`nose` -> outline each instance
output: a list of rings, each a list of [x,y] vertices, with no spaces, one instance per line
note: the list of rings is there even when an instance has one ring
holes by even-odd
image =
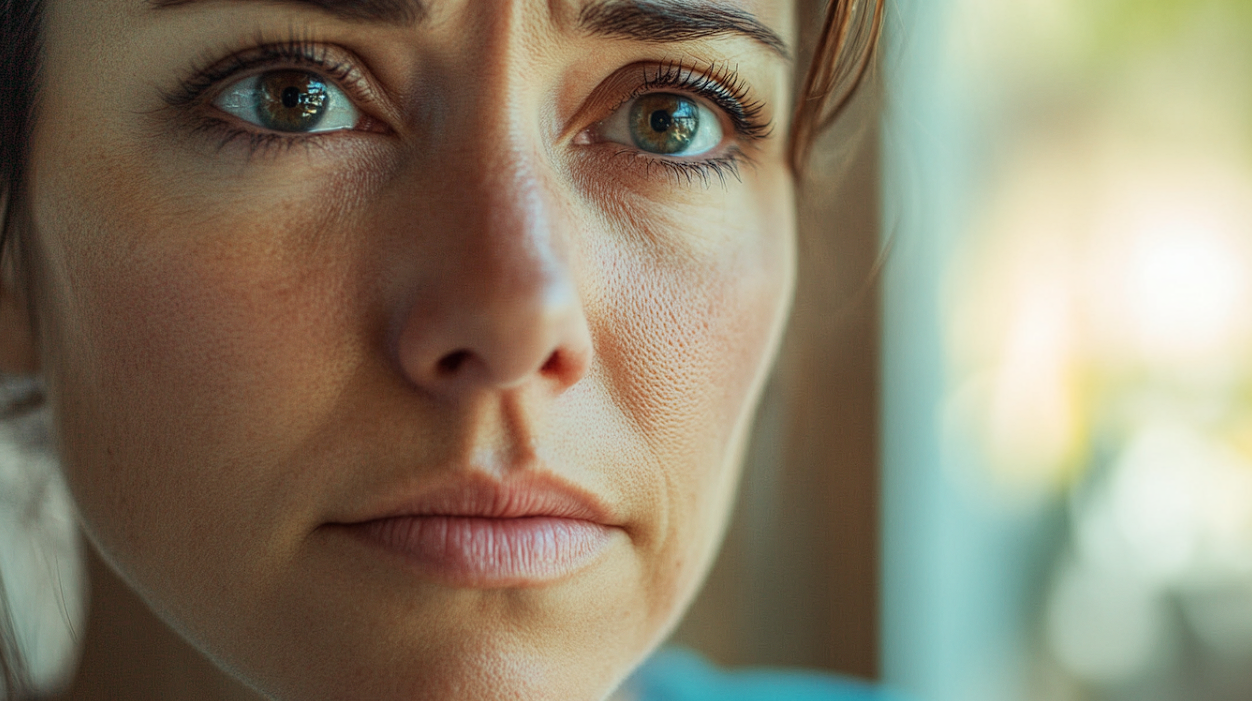
[[[507,390],[535,381],[557,395],[583,378],[591,364],[592,342],[576,278],[576,262],[570,254],[570,220],[555,188],[540,175],[535,160],[513,155],[497,158],[460,154],[461,168],[443,168],[443,201],[429,210],[420,235],[441,237],[434,260],[424,261],[422,279],[403,314],[396,346],[399,364],[410,383],[439,397],[453,399],[484,390]]]

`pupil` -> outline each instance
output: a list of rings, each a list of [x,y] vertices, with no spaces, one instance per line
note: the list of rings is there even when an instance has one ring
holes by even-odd
[[[700,132],[699,108],[695,102],[683,96],[669,93],[655,93],[641,96],[636,100],[629,117],[633,143],[645,152],[665,155],[680,154],[687,149]]]
[[[651,114],[650,121],[650,126],[655,132],[662,133],[668,131],[673,123],[673,119],[667,110],[656,110]]]
[[[281,101],[284,107],[290,109],[299,106],[301,93],[298,87],[290,86],[283,90],[281,96]]]

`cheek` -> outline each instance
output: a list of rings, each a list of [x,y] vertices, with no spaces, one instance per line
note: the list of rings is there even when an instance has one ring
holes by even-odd
[[[347,285],[371,278],[358,269],[360,258],[334,238],[336,215],[317,203],[343,200],[328,190],[285,199],[266,209],[241,207],[229,215],[209,209],[182,212],[175,202],[176,188],[111,176],[143,171],[132,164],[120,163],[96,170],[93,181],[47,182],[36,200],[46,306],[45,346],[55,352],[47,364],[64,466],[90,535],[121,568],[154,588],[203,581],[203,563],[232,567],[267,561],[267,549],[279,546],[284,528],[314,503],[303,463],[287,460],[291,447],[310,440],[352,373],[344,366],[345,348],[361,342],[371,324],[370,309],[353,303],[368,296]],[[187,542],[203,545],[192,563]],[[98,181],[112,184],[107,191],[92,188]]]
[[[649,466],[647,492],[665,506],[661,515],[637,538],[642,547],[655,549],[647,579],[654,583],[652,611],[682,610],[672,602],[690,597],[717,549],[737,484],[741,449],[758,397],[775,356],[790,305],[794,276],[794,225],[788,181],[781,177],[751,181],[750,195],[726,201],[695,216],[658,216],[655,209],[638,212],[627,220],[647,223],[617,237],[643,243],[617,251],[603,277],[592,288],[597,359],[616,410],[644,441]]]

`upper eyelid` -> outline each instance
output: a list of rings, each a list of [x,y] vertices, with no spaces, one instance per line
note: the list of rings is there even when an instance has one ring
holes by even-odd
[[[602,117],[579,129],[575,134],[596,133],[603,124],[632,101],[648,94],[663,93],[682,93],[710,105],[724,120],[724,126],[729,126],[724,137],[726,144],[721,149],[733,148],[747,159],[745,148],[752,148],[755,143],[771,136],[773,132],[772,120],[761,119],[767,106],[764,100],[759,99],[746,81],[740,79],[737,72],[726,66],[711,63],[703,70],[679,61],[647,61],[635,63],[619,70],[597,90],[604,88],[606,84],[629,80],[634,87],[619,91],[620,95]],[[695,163],[701,160],[699,156],[690,158],[641,152],[654,160],[678,163]],[[631,71],[643,70],[642,78],[630,79]],[[737,106],[739,114],[734,114]]]

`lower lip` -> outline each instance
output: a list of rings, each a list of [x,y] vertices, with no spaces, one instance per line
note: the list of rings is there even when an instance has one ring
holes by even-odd
[[[403,556],[425,574],[454,585],[476,587],[517,586],[549,582],[571,574],[590,562],[607,547],[610,535],[606,526],[586,520],[552,517],[493,518],[450,516],[408,516],[382,519],[348,526],[350,530],[366,540]]]

